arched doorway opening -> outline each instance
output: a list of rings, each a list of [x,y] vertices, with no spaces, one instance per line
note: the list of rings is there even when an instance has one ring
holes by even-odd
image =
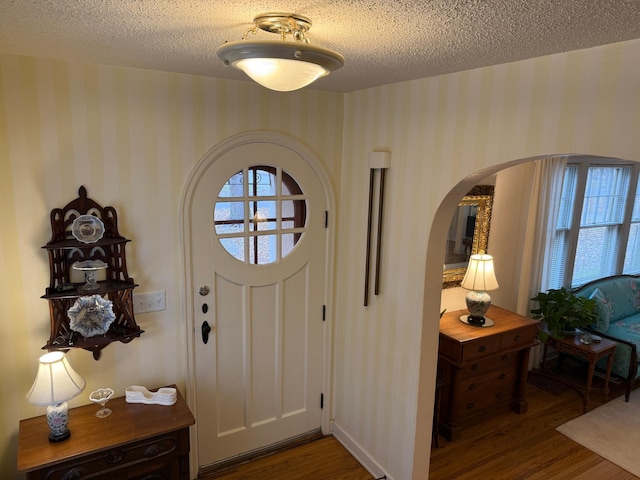
[[[416,431],[414,451],[413,479],[429,478],[429,457],[421,453],[431,451],[431,436],[433,417],[433,410],[438,352],[439,317],[442,288],[442,270],[445,248],[445,236],[440,233],[446,231],[460,200],[472,187],[485,178],[507,167],[528,161],[524,159],[520,162],[514,162],[482,170],[460,181],[444,198],[435,214],[427,243],[423,305],[423,314],[418,394],[418,407],[416,419]]]
[[[496,165],[478,172],[460,181],[444,198],[435,214],[429,235],[427,255],[425,270],[425,284],[423,312],[422,349],[419,388],[419,397],[427,399],[424,395],[433,395],[437,364],[439,313],[441,290],[441,286],[438,280],[439,271],[442,267],[442,261],[444,249],[444,236],[440,233],[448,228],[450,220],[458,202],[467,191],[488,176],[502,172],[507,169],[520,165],[524,167],[528,165],[534,170],[531,162],[553,157],[553,155],[547,155],[520,159]],[[424,411],[424,402],[419,401],[418,424],[417,432],[425,432],[421,429],[420,423],[428,432],[431,428],[431,412]],[[431,438],[418,434],[416,438],[416,452],[423,448],[430,448]],[[420,471],[420,463],[414,463],[414,478],[427,478],[428,474],[427,470]],[[597,160],[606,163],[608,159],[586,155],[581,155],[573,154],[572,158],[581,157],[585,160]],[[516,298],[511,309],[515,310]],[[422,412],[429,418],[424,420]],[[526,315],[526,311],[517,312]],[[633,162],[637,160],[627,160],[627,162]]]

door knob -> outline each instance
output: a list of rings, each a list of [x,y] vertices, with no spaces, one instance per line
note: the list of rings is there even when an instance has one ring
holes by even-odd
[[[203,321],[201,328],[202,334],[202,339],[204,344],[207,344],[209,339],[209,335],[212,329],[210,325],[209,325],[207,321]]]
[[[209,286],[205,285],[199,288],[199,294],[202,296],[207,296],[210,291],[210,290]]]

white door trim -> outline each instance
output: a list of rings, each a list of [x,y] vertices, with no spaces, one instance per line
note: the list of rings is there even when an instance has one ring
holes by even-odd
[[[195,349],[197,330],[195,323],[195,301],[193,293],[196,287],[192,282],[192,269],[191,228],[190,212],[194,193],[200,180],[209,167],[228,151],[239,146],[252,143],[270,143],[283,146],[299,154],[303,160],[307,162],[319,179],[325,195],[328,214],[326,246],[325,283],[326,326],[323,341],[323,366],[322,385],[325,401],[321,416],[321,428],[323,433],[330,434],[333,405],[333,372],[333,268],[335,229],[335,199],[329,176],[320,160],[312,151],[295,138],[277,132],[261,131],[250,131],[241,133],[228,138],[210,149],[196,164],[188,177],[181,197],[179,222],[181,234],[181,256],[184,287],[183,294],[183,311],[185,322],[185,335],[187,340],[186,363],[186,378],[185,393],[187,404],[192,412],[197,412],[196,398]],[[191,449],[190,453],[191,477],[196,478],[199,464],[197,438],[198,418],[190,430]]]

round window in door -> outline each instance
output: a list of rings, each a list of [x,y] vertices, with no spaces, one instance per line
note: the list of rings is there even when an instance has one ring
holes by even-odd
[[[244,263],[257,265],[277,262],[289,254],[304,235],[306,222],[306,199],[298,183],[287,173],[280,168],[262,165],[247,167],[236,173],[227,180],[218,195],[214,210],[214,225],[217,236],[224,249],[235,258]]]

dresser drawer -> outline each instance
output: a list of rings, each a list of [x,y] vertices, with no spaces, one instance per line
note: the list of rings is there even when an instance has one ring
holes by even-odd
[[[476,395],[486,389],[491,389],[501,384],[506,382],[513,385],[517,376],[517,365],[514,364],[503,369],[495,370],[488,374],[476,377],[472,377],[462,380],[459,384],[459,390],[461,397],[467,394]]]
[[[538,328],[524,328],[512,331],[500,335],[500,350],[517,349],[521,348],[524,346],[534,343],[535,339],[535,333]]]
[[[180,441],[180,432],[174,432],[165,435],[119,447],[85,457],[76,461],[71,461],[43,470],[42,477],[51,480],[73,480],[96,477],[111,472],[106,478],[119,478],[118,472],[130,469],[135,466],[139,471],[143,465],[148,465],[153,470],[155,464],[165,465],[173,457],[177,458],[180,454],[188,454],[188,445]],[[152,478],[173,478],[169,476],[156,476]]]
[[[516,374],[511,374],[500,380],[495,380],[484,385],[484,387],[462,392],[458,400],[459,410],[459,418],[462,420],[467,417],[475,415],[486,409],[499,405],[511,402],[514,396]]]
[[[535,334],[533,328],[523,328],[493,336],[487,337],[463,344],[462,360],[466,362],[488,356],[498,352],[509,351],[515,349],[520,349],[533,343]]]
[[[520,357],[520,352],[516,351],[512,351],[504,354],[499,353],[486,358],[481,358],[466,364],[461,371],[461,379],[472,378],[484,375],[495,370],[503,370],[511,367],[516,368]]]
[[[500,338],[497,336],[492,336],[479,339],[462,344],[462,358],[463,362],[467,362],[494,354],[500,351]]]

